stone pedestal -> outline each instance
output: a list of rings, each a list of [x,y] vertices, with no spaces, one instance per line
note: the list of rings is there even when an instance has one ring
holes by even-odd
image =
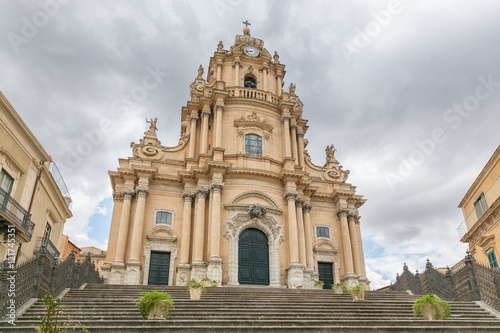
[[[120,261],[119,261],[112,263],[109,278],[109,284],[123,284],[125,273],[125,264]]]
[[[191,265],[191,275],[190,279],[194,279],[199,282],[202,279],[207,276],[207,267],[206,263],[199,261],[193,261]]]
[[[210,257],[209,262],[207,270],[207,277],[212,280],[217,282],[217,286],[221,286],[222,280],[222,266],[223,262],[221,258],[219,257]]]
[[[139,285],[140,283],[140,277],[141,265],[139,261],[134,259],[133,259],[128,262],[127,262],[125,275],[124,284],[129,285]]]
[[[359,283],[359,277],[356,275],[352,273],[350,273],[343,275],[341,278],[341,282],[345,284],[348,288],[350,287],[357,286]]]
[[[290,262],[286,269],[287,279],[287,287],[295,289],[298,286],[304,286],[304,270],[303,265],[298,262]]]
[[[191,265],[186,263],[181,263],[177,266],[176,285],[179,286],[185,286],[188,280],[189,281],[190,280],[191,272]]]
[[[319,274],[313,270],[304,269],[304,288],[307,289],[316,289],[315,285],[315,281],[318,281],[319,279]]]

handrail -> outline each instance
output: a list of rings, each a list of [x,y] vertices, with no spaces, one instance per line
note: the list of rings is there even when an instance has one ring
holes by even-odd
[[[26,234],[27,238],[31,239],[33,231],[35,224],[31,220],[31,215],[15,200],[10,196],[10,194],[3,189],[0,188],[0,211],[4,212],[9,218],[9,222],[13,224]]]

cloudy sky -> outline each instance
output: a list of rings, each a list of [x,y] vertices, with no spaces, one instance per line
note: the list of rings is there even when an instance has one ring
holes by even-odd
[[[457,228],[463,219],[458,204],[499,143],[500,103],[500,1],[460,1],[246,1],[238,0],[158,1],[0,0],[0,89],[59,166],[72,195],[74,217],[67,222],[65,233],[79,246],[93,245],[106,249],[112,202],[107,170],[116,170],[117,159],[131,156],[130,141],[138,142],[146,128],[145,118],[158,117],[158,135],[165,146],[176,146],[180,130],[180,113],[189,96],[188,86],[196,76],[199,64],[205,67],[221,39],[227,49],[242,30],[242,21],[250,20],[252,36],[263,39],[269,52],[279,51],[281,63],[286,64],[285,88],[293,81],[304,106],[304,118],[309,120],[308,151],[317,165],[324,165],[326,144],[334,143],[337,149],[336,158],[351,172],[349,180],[368,201],[360,210],[368,275],[374,289],[391,283],[406,261],[411,270],[423,270],[428,257],[435,266],[451,265],[464,257],[466,247],[459,242]],[[155,87],[144,88],[144,78],[149,75],[156,78]]]

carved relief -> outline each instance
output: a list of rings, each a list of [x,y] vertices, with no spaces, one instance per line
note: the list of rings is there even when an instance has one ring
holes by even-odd
[[[267,212],[265,208],[259,204],[253,204],[255,205],[251,205],[248,209],[248,213],[249,215],[252,219],[256,219],[265,216]]]
[[[253,126],[260,128],[263,130],[268,132],[268,136],[272,132],[273,128],[268,122],[265,118],[260,118],[262,117],[258,116],[256,112],[252,112],[252,113],[235,120],[234,122],[234,126],[239,128]]]

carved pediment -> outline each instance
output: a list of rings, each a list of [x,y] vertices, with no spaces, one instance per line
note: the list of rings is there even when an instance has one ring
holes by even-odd
[[[314,251],[317,255],[330,256],[337,254],[337,249],[335,245],[329,240],[324,239],[316,242],[314,246]]]
[[[171,227],[167,225],[157,225],[148,233],[147,238],[149,240],[155,240],[171,242],[175,242],[177,238],[174,233]]]
[[[268,122],[265,118],[260,118],[262,117],[258,116],[256,112],[252,112],[252,113],[245,116],[243,116],[239,118],[234,121],[234,126],[239,128],[242,127],[250,127],[252,126],[257,127],[261,129],[270,133],[272,132],[273,128]]]

